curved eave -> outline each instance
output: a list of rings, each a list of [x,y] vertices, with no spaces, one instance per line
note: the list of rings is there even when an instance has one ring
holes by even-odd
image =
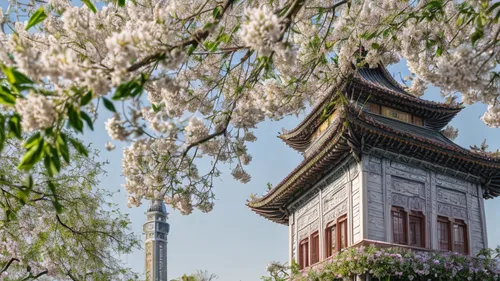
[[[341,161],[349,154],[350,148],[347,144],[346,139],[342,137],[345,131],[343,127],[343,121],[340,119],[336,126],[326,132],[330,135],[325,139],[322,146],[313,154],[305,159],[277,185],[263,197],[247,203],[248,207],[258,214],[272,221],[283,224],[288,224],[288,216],[283,208],[297,195],[297,192],[301,193],[306,190],[320,180],[332,166]]]

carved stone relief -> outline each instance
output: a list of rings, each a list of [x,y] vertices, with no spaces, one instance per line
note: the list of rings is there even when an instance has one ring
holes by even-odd
[[[450,190],[438,187],[437,190],[437,200],[440,202],[463,207],[466,207],[467,205],[466,195],[463,193]]]
[[[301,216],[299,216],[297,224],[298,224],[298,229],[301,229],[307,226],[315,220],[319,218],[319,206],[317,203],[317,205],[310,209],[309,208],[310,211],[309,212],[304,214]]]
[[[427,200],[416,197],[413,197],[409,198],[409,208],[412,210],[416,211],[420,211],[425,212],[425,209],[426,201]]]
[[[392,191],[400,193],[409,196],[418,196],[422,198],[425,198],[425,190],[423,184],[418,182],[415,182],[407,180],[401,178],[393,177],[392,182]]]
[[[401,178],[417,181],[422,182],[426,182],[427,180],[427,176],[425,175],[415,174],[410,172],[404,171],[391,167],[387,167],[386,170],[387,173],[393,175],[397,176]]]
[[[466,193],[468,190],[467,186],[458,185],[450,182],[441,180],[436,178],[436,185],[450,189],[455,190]]]
[[[376,163],[380,164],[381,163],[381,159],[375,156],[371,155],[370,156],[370,162]]]
[[[392,195],[392,201],[391,199],[392,205],[400,207],[407,208],[408,206],[408,197],[406,196],[394,193]]]
[[[316,197],[317,198],[313,198],[319,193],[319,189],[318,188],[314,188],[302,198],[297,201],[288,208],[292,211],[297,211],[297,216],[299,216],[305,212],[307,211],[307,207],[310,206],[319,204],[318,203],[318,201],[316,203],[312,203],[314,200],[320,200]]]
[[[368,165],[368,171],[379,174],[381,174],[381,167],[379,163],[374,163],[370,162]]]
[[[391,162],[391,167],[414,174],[422,175],[426,176],[427,172],[424,170],[417,168],[412,167],[398,162],[392,161]]]
[[[467,219],[467,212],[465,208],[463,208],[442,203],[438,203],[437,207],[437,211],[438,215],[440,215],[448,217],[452,217],[456,218]]]
[[[347,190],[346,185],[344,185],[335,193],[330,192],[327,196],[324,196],[323,201],[323,212],[325,213],[331,210],[347,198]]]
[[[440,174],[437,174],[436,177],[437,180],[440,181],[444,181],[455,184],[456,185],[466,186],[465,187],[469,184],[467,182],[456,178]]]
[[[347,200],[344,201],[339,204],[339,205],[329,212],[324,215],[324,221],[323,219],[324,225],[325,225],[330,222],[347,213]]]
[[[469,184],[468,189],[469,194],[470,194],[474,196],[478,197],[478,193],[477,188],[475,185],[471,184]]]
[[[309,237],[309,227],[307,227],[299,231],[298,236],[298,241],[300,241],[308,237]]]

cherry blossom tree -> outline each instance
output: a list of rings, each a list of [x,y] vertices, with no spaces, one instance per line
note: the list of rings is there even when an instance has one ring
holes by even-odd
[[[14,142],[8,141],[0,157],[0,205],[6,212],[0,212],[0,280],[100,280],[138,280],[137,276],[123,265],[119,255],[125,254],[138,247],[140,242],[128,229],[129,219],[118,211],[117,206],[108,202],[110,193],[96,188],[99,176],[103,174],[103,163],[96,161],[97,151],[91,151],[88,157],[73,153],[70,165],[66,165],[58,175],[50,177],[41,164],[34,165],[31,176],[15,168],[24,150]],[[59,187],[55,194],[55,186]]]
[[[84,127],[93,128],[98,107],[103,106],[115,115],[104,123],[112,141],[131,143],[123,152],[123,172],[130,205],[138,206],[145,199],[160,199],[187,215],[195,208],[208,213],[213,207],[213,181],[220,175],[219,164],[228,163],[233,177],[247,183],[251,177],[244,169],[252,160],[246,145],[256,140],[254,131],[264,120],[279,120],[285,116],[298,113],[331,92],[333,88],[352,75],[357,68],[392,64],[404,59],[411,73],[409,92],[419,97],[429,85],[437,86],[450,101],[458,94],[464,104],[484,103],[489,107],[481,119],[490,127],[500,127],[499,78],[497,63],[499,58],[500,4],[494,1],[430,0],[261,0],[245,1],[223,0],[85,0],[72,2],[68,0],[9,0],[10,6],[0,13],[2,47],[0,53],[3,76],[0,98],[7,112],[0,121],[0,140],[25,132],[31,135],[19,168],[28,171],[39,161],[43,161],[47,170],[56,175],[61,164],[68,159],[67,145],[72,142],[82,154],[85,147],[60,130],[67,123],[75,132],[83,132]],[[211,167],[199,170],[201,159],[210,159]],[[116,144],[109,141],[105,147],[112,150]]]

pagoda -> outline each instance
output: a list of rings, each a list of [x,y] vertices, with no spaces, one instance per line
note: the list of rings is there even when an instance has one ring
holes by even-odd
[[[254,212],[274,222],[289,226],[289,258],[298,262],[300,268],[305,268],[327,259],[344,248],[372,244],[382,247],[396,246],[424,251],[439,250],[472,255],[487,247],[484,200],[500,195],[500,161],[486,154],[462,148],[444,136],[441,131],[462,109],[461,105],[427,101],[411,95],[393,79],[384,67],[360,68],[314,107],[308,116],[293,130],[283,132],[279,136],[287,145],[303,154],[304,159],[294,170],[264,196],[251,201],[247,204]]]

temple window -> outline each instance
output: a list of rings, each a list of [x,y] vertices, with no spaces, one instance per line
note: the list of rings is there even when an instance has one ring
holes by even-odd
[[[393,239],[393,243],[423,248],[425,247],[425,216],[420,212],[413,211],[407,212],[402,208],[398,207],[393,207],[391,213],[392,223]]]
[[[306,238],[302,240],[299,245],[299,268],[302,269],[303,269],[309,266],[309,238]]]
[[[453,225],[453,241],[454,251],[463,254],[467,254],[467,238],[466,240],[467,231],[465,223],[462,221],[456,220]]]
[[[406,235],[407,237],[406,230],[406,212],[402,209],[393,207],[392,212],[392,220],[393,238],[393,242],[399,244],[407,244]]]
[[[448,219],[442,217],[438,217],[438,234],[439,246],[439,250],[446,251],[451,251],[451,242],[450,235],[451,237],[450,228],[450,223]]]
[[[347,246],[347,239],[348,235],[347,230],[347,216],[343,215],[335,221],[328,224],[325,233],[325,249],[326,257],[330,257],[336,252],[348,247]]]
[[[320,258],[319,243],[319,232],[317,231],[311,235],[311,264],[315,264],[315,263],[319,262]]]
[[[421,117],[415,116],[407,112],[401,111],[391,107],[385,106],[380,105],[375,103],[368,103],[365,110],[375,114],[384,116],[393,119],[412,124],[419,126],[423,126],[423,120]]]
[[[453,219],[448,218],[444,217],[438,217],[438,230],[439,250],[446,251],[451,251],[463,254],[468,254],[467,235],[467,226],[463,220]]]
[[[424,217],[421,213],[412,212],[409,216],[409,245],[412,246],[421,247],[425,247],[425,233],[424,229],[425,223]]]

